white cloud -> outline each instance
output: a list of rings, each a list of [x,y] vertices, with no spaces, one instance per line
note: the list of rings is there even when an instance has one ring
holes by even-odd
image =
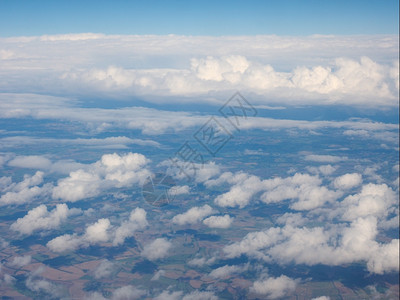
[[[44,270],[44,268],[40,268],[29,274],[29,275],[25,283],[26,287],[30,290],[34,292],[39,292],[44,293],[49,295],[53,298],[62,298],[63,294],[62,287],[42,278],[38,278],[40,275]]]
[[[59,180],[57,186],[54,187],[52,195],[54,199],[61,199],[73,202],[86,198],[97,196],[104,190],[113,187],[123,187],[142,183],[150,175],[150,171],[144,168],[149,161],[144,155],[136,153],[130,153],[121,156],[115,153],[113,154],[106,154],[98,161],[86,167],[86,170],[82,169],[71,172],[69,177]]]
[[[114,300],[139,299],[143,299],[143,298],[147,293],[145,290],[139,289],[133,286],[129,285],[125,286],[115,289],[112,294],[112,299]]]
[[[8,264],[9,266],[19,268],[23,266],[27,265],[31,263],[32,257],[29,255],[23,255],[25,256],[20,256],[14,257],[12,261]]]
[[[146,211],[140,208],[135,208],[130,214],[129,219],[121,222],[121,226],[111,226],[110,220],[106,218],[99,219],[97,222],[86,227],[84,234],[80,235],[75,234],[67,234],[56,237],[47,243],[47,247],[54,252],[58,252],[73,251],[79,248],[101,243],[112,241],[113,246],[117,246],[123,244],[126,238],[133,236],[135,231],[145,228],[148,224],[146,217]]]
[[[188,260],[188,265],[193,266],[201,267],[205,265],[209,265],[213,264],[216,260],[216,257],[212,257],[207,259],[206,257],[197,257],[199,258],[194,258],[189,261]]]
[[[48,211],[46,206],[43,204],[31,210],[22,218],[17,219],[9,228],[22,234],[26,234],[30,235],[35,231],[45,229],[43,230],[55,229],[59,227],[62,223],[66,221],[68,217],[74,215],[82,213],[81,209],[69,209],[66,204],[59,204],[50,212]]]
[[[208,291],[200,291],[196,290],[186,295],[181,299],[184,300],[218,300],[218,297],[213,294],[215,293]]]
[[[205,219],[203,221],[204,224],[211,228],[229,228],[232,223],[234,218],[226,214],[227,215],[221,216],[212,216]]]
[[[37,197],[46,193],[49,189],[49,185],[44,185],[41,187],[37,186],[43,182],[43,177],[44,173],[38,170],[33,176],[25,175],[23,181],[17,183],[13,183],[9,185],[3,189],[4,194],[0,198],[0,206],[9,205],[17,205],[25,203],[30,201]]]
[[[105,259],[98,265],[94,271],[94,277],[97,279],[110,277],[114,272],[116,268],[115,264],[106,259]]]
[[[51,165],[51,161],[45,157],[41,156],[34,155],[30,156],[18,156],[8,162],[8,165],[14,167],[26,168],[39,169],[48,169]]]
[[[172,247],[172,243],[167,240],[163,238],[158,238],[147,245],[146,244],[141,253],[142,256],[150,260],[155,260],[163,258],[167,256],[169,251]]]
[[[164,270],[158,270],[151,279],[151,281],[156,281],[160,279],[160,277],[165,275],[166,271]]]
[[[321,297],[312,298],[312,300],[330,300],[330,297],[328,296],[319,296]]]
[[[399,255],[398,251],[399,239],[394,239],[387,243],[380,243],[375,240],[377,233],[377,221],[375,217],[368,217],[355,219],[348,227],[339,224],[335,226],[330,230],[319,227],[308,228],[306,227],[294,227],[287,225],[282,228],[276,227],[269,228],[268,230],[259,232],[252,232],[246,235],[241,241],[225,246],[223,250],[228,257],[235,257],[245,254],[270,262],[272,261],[283,264],[291,263],[311,265],[319,264],[336,265],[362,261],[366,262],[368,270],[372,273],[382,274],[386,272],[392,272],[398,270],[398,263]]]
[[[357,173],[350,173],[346,174],[336,178],[333,183],[336,188],[341,189],[350,189],[354,187],[359,186],[362,182],[362,175]]]
[[[175,195],[183,195],[188,194],[190,193],[190,189],[189,186],[185,185],[183,186],[175,186],[171,188],[168,192],[168,194]]]
[[[173,217],[172,222],[179,225],[192,224],[200,222],[202,219],[211,214],[215,212],[214,211],[208,204],[205,205],[201,207],[193,207],[191,208],[187,211],[185,213],[179,214]]]
[[[55,143],[67,145],[78,145],[91,148],[110,149],[128,149],[128,145],[135,145],[133,144],[144,146],[160,147],[159,143],[155,141],[147,139],[146,140],[129,138],[125,136],[107,137],[103,139],[97,138],[84,139],[84,138],[69,139],[41,138],[26,136],[11,136],[9,137],[4,137],[0,139],[2,148],[10,148],[18,146],[26,145],[45,144],[49,143],[50,144]],[[18,156],[8,163],[10,166],[14,166],[27,168],[46,169],[51,168],[51,161],[47,158],[43,156]]]
[[[337,167],[331,166],[333,165],[327,164],[329,165],[324,165],[316,167],[307,167],[307,170],[311,173],[316,174],[320,173],[325,176],[330,175],[336,171]]]
[[[141,130],[145,134],[160,134],[172,129],[178,132],[187,128],[198,127],[206,123],[211,116],[194,114],[195,113],[164,111],[150,108],[138,107],[129,107],[117,109],[85,108],[74,106],[74,99],[30,94],[8,94],[0,93],[0,117],[32,117],[37,119],[64,120],[83,123],[95,133],[109,130],[114,128],[135,129]],[[338,128],[346,130],[365,130],[374,136],[382,136],[383,133],[397,136],[397,125],[362,120],[340,121],[316,121],[294,120],[276,119],[261,117],[249,117],[245,120],[241,120],[240,130],[259,129],[270,130],[295,128],[299,130],[316,130],[322,128]],[[130,142],[124,137],[113,137],[102,141],[94,139],[61,140],[65,143],[72,144],[76,142],[81,145],[91,146],[104,144],[104,146],[125,145]],[[11,147],[16,144],[36,143],[43,139],[24,137],[6,137],[1,139],[1,145]],[[199,182],[205,181],[204,177],[210,176],[217,171],[211,164],[206,164],[198,173],[203,175],[198,178]],[[51,139],[44,139],[44,143],[51,142]],[[253,105],[255,99],[251,99]],[[223,99],[229,98],[230,94]]]
[[[110,222],[107,218],[103,218],[101,219],[100,219],[95,223],[87,227],[86,230],[84,238],[91,244],[94,244],[108,241],[109,239],[109,235],[108,230],[110,226]]]
[[[137,208],[132,211],[130,215],[129,220],[125,221],[123,221],[121,225],[115,230],[115,234],[113,242],[113,245],[118,245],[122,244],[125,240],[127,238],[133,236],[133,233],[137,230],[145,228],[148,224],[146,217],[146,213],[145,209]]]
[[[365,217],[369,216],[382,217],[386,216],[389,212],[389,208],[396,205],[398,200],[394,191],[385,184],[377,185],[372,183],[363,186],[361,192],[357,194],[347,196],[341,203],[342,209],[338,209],[342,214],[342,219],[351,221],[355,220],[360,217]]]
[[[154,300],[181,300],[183,292],[181,291],[170,291],[166,290],[154,298]]]
[[[22,38],[1,38],[0,43],[4,49],[0,54],[3,69],[0,73],[0,87],[4,90],[34,91],[46,94],[60,94],[94,96],[101,94],[122,99],[135,95],[155,101],[171,102],[171,95],[180,100],[198,101],[199,97],[211,98],[216,94],[238,89],[251,92],[259,98],[259,104],[266,104],[266,99],[274,99],[278,103],[293,101],[293,93],[298,103],[337,104],[397,105],[398,80],[397,55],[398,36],[319,36],[297,37],[259,36],[221,37],[159,36],[112,36],[93,34],[78,34],[66,36],[49,36]],[[107,58],[98,52],[99,47],[107,48]],[[162,62],[155,63],[153,57],[164,57]],[[66,53],[81,53],[72,57]],[[15,110],[13,114],[24,113]]]
[[[290,278],[284,275],[275,278],[273,277],[266,277],[268,278],[258,280],[254,282],[252,287],[250,287],[250,291],[260,295],[264,295],[268,297],[268,299],[275,299],[283,297],[290,294],[295,291],[297,285],[297,281]]]
[[[297,210],[310,210],[324,205],[325,203],[334,201],[341,193],[332,191],[322,185],[322,180],[317,176],[313,176],[306,174],[297,173],[290,177],[284,178],[277,177],[272,179],[262,180],[256,176],[246,174],[241,172],[235,174],[229,173],[225,173],[215,180],[210,180],[206,182],[206,186],[210,186],[219,185],[225,182],[233,184],[229,191],[216,197],[214,201],[217,205],[225,207],[233,207],[238,206],[241,208],[245,207],[258,192],[263,192],[259,199],[266,204],[280,202],[284,200],[292,200],[291,208]]]
[[[308,161],[323,163],[335,163],[347,160],[349,158],[345,157],[341,157],[330,155],[306,155],[304,159]]]
[[[110,221],[104,218],[99,220],[95,223],[90,225],[86,228],[85,233],[81,236],[74,234],[66,234],[55,238],[49,241],[46,246],[53,252],[58,252],[73,251],[81,247],[86,247],[103,242],[107,242],[110,236],[108,231],[110,226]]]
[[[220,267],[211,271],[209,275],[210,276],[214,278],[224,279],[225,278],[234,274],[240,273],[248,269],[248,265],[238,266],[234,265],[230,266],[229,265],[225,265],[225,266]]]
[[[250,201],[253,196],[263,188],[263,183],[258,177],[254,176],[250,176],[246,174],[240,173],[233,175],[229,175],[229,173],[222,174],[221,178],[225,181],[235,183],[231,188],[229,192],[223,194],[216,197],[214,201],[217,205],[224,207],[233,207],[238,206],[241,208],[245,207]],[[228,176],[227,179],[223,177]]]

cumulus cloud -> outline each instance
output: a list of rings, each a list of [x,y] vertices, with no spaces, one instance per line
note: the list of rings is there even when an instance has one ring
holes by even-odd
[[[238,206],[241,208],[245,207],[258,192],[263,192],[259,199],[266,204],[280,202],[284,200],[292,200],[291,208],[297,210],[308,210],[323,206],[325,203],[335,201],[341,193],[330,190],[324,186],[321,186],[322,180],[317,176],[312,176],[308,174],[297,173],[290,177],[284,178],[278,177],[271,179],[262,180],[256,176],[243,173],[239,173],[233,174],[228,172],[223,174],[218,178],[214,180],[209,180],[205,185],[212,186],[227,182],[233,185],[229,191],[216,197],[214,201],[217,205],[225,207],[233,207]]]
[[[103,190],[114,187],[123,187],[143,183],[146,178],[151,174],[144,166],[150,161],[144,155],[136,153],[130,153],[121,156],[115,153],[103,155],[100,160],[86,167],[86,169],[81,169],[71,172],[69,177],[59,180],[57,186],[54,187],[52,195],[53,199],[61,199],[73,202],[86,198],[98,196]]]
[[[225,246],[223,250],[228,257],[237,257],[244,254],[270,262],[272,261],[284,264],[292,262],[299,264],[313,265],[317,264],[338,265],[349,263],[362,261],[366,262],[368,270],[372,273],[381,274],[398,270],[398,264],[399,254],[396,248],[399,244],[399,239],[394,239],[387,243],[380,243],[375,240],[377,233],[377,220],[373,217],[359,218],[355,220],[347,227],[340,224],[331,230],[327,230],[321,227],[315,227],[311,228],[303,227],[292,227],[290,224],[283,227],[272,227],[265,231],[256,232],[252,232],[246,235],[241,241]],[[334,243],[331,241],[338,241]]]
[[[258,294],[266,296],[270,299],[275,299],[283,297],[295,291],[298,281],[292,279],[284,275],[275,278],[273,277],[269,277],[255,281],[251,287],[250,286],[250,291]]]
[[[31,263],[32,257],[30,255],[26,255],[24,256],[20,256],[14,257],[12,261],[8,263],[9,266],[19,268],[23,266],[27,265]]]
[[[129,217],[129,220],[125,221],[123,221],[121,225],[115,230],[113,245],[118,245],[122,244],[125,240],[127,238],[131,237],[135,231],[145,228],[148,224],[146,217],[147,214],[145,210],[140,208],[135,208],[131,213]]]
[[[214,181],[209,181],[207,185],[214,185],[224,181],[233,184],[229,192],[223,194],[216,197],[214,201],[217,205],[224,207],[231,207],[238,206],[241,208],[245,207],[250,201],[253,196],[263,188],[263,184],[261,180],[256,176],[252,176],[247,174],[241,173],[234,174],[226,173],[222,174],[220,178]]]
[[[115,271],[116,267],[114,263],[109,261],[110,260],[105,259],[98,265],[94,271],[94,277],[97,279],[110,277],[113,273]]]
[[[183,292],[181,291],[170,291],[166,290],[154,298],[156,300],[178,300],[182,299],[182,296]]]
[[[362,187],[361,192],[356,194],[347,196],[341,204],[341,208],[337,211],[342,214],[342,219],[351,221],[361,217],[373,216],[376,217],[384,217],[388,215],[390,211],[390,207],[395,206],[398,200],[394,191],[384,183],[379,185],[370,183]]]
[[[214,278],[222,279],[232,275],[233,274],[241,273],[242,272],[247,270],[248,269],[248,265],[239,266],[235,265],[229,266],[231,265],[226,265],[215,269],[210,272],[209,276],[213,277]]]
[[[359,186],[362,182],[362,175],[357,173],[350,173],[346,174],[336,178],[333,183],[336,188],[341,189],[350,189],[354,187]]]
[[[65,296],[61,286],[58,285],[40,277],[40,275],[44,270],[44,268],[40,268],[30,273],[25,283],[26,287],[30,290],[34,292],[41,293],[48,295],[53,298],[61,298]]]
[[[196,290],[186,295],[181,299],[184,300],[218,300],[218,298],[213,292],[207,291],[200,291]]]
[[[201,207],[193,207],[184,213],[183,214],[179,214],[173,217],[172,222],[179,225],[192,224],[200,222],[202,219],[211,214],[215,212],[214,211],[211,206],[210,206],[206,204],[207,205],[205,205]]]
[[[56,229],[71,216],[82,213],[81,209],[69,209],[66,204],[58,204],[52,211],[48,211],[46,206],[43,204],[31,210],[22,218],[17,219],[9,228],[20,233],[30,235],[35,231],[45,229],[45,230]]]
[[[205,257],[196,257],[198,258],[194,258],[189,261],[188,260],[188,265],[193,266],[201,267],[205,265],[209,265],[213,264],[216,260],[216,257],[207,258]]]
[[[135,299],[143,299],[143,297],[148,293],[144,290],[130,285],[126,286],[125,286],[115,289],[112,294],[112,299],[115,300]]]
[[[110,220],[106,218],[102,218],[93,224],[86,227],[84,234],[78,236],[76,233],[70,234],[65,234],[57,237],[51,240],[47,243],[47,247],[54,252],[58,252],[73,251],[79,248],[89,247],[91,245],[112,241],[113,246],[117,246],[123,244],[126,238],[133,236],[135,231],[145,228],[148,224],[146,217],[146,211],[140,208],[135,208],[130,214],[129,219],[121,222],[120,226],[111,226]]]
[[[0,40],[4,48],[0,54],[2,60],[1,89],[6,90],[33,91],[48,94],[62,93],[71,95],[82,94],[87,96],[106,95],[123,99],[135,94],[154,101],[171,101],[172,96],[194,102],[202,96],[207,99],[211,95],[239,88],[244,91],[250,91],[260,99],[258,104],[265,103],[266,99],[275,99],[278,103],[293,101],[292,94],[296,94],[297,103],[325,103],[384,105],[397,106],[398,79],[397,54],[398,36],[355,36],[351,37],[335,36],[286,37],[268,36],[212,37],[169,36],[112,36],[92,34],[93,38],[79,34],[72,37],[55,36],[20,38],[4,38]],[[108,49],[106,62],[97,50],[101,46]],[[155,66],[152,57],[163,55],[164,59]],[[64,53],[82,53],[79,57],[70,57]],[[142,62],[139,69],[137,60],[139,56]],[[41,72],[37,73],[37,67],[41,65]],[[34,60],[26,59],[35,56]],[[32,84],[32,75],[35,79]]]
[[[108,241],[109,237],[109,233],[108,230],[110,226],[110,221],[104,218],[99,220],[93,224],[88,226],[85,231],[84,235],[80,236],[73,234],[66,234],[55,238],[48,242],[46,246],[52,251],[57,252],[73,251],[81,247],[87,247],[99,243]]]
[[[203,221],[204,224],[211,228],[229,228],[232,223],[234,219],[234,218],[226,214],[227,215],[221,216],[212,216],[205,219]]]
[[[163,258],[167,256],[169,252],[169,251],[172,247],[172,243],[166,239],[164,238],[158,238],[147,245],[146,244],[141,253],[142,256],[150,260],[155,260]]]
[[[49,185],[38,186],[43,182],[44,172],[38,171],[33,175],[24,175],[24,179],[20,182],[16,183],[12,183],[3,189],[4,194],[0,198],[0,206],[9,205],[17,205],[25,203],[30,201],[34,199],[40,195],[42,195],[48,192],[50,187]]]
[[[189,186],[185,185],[183,186],[175,186],[171,188],[168,192],[168,194],[175,195],[183,195],[188,194],[190,193],[190,189]]]

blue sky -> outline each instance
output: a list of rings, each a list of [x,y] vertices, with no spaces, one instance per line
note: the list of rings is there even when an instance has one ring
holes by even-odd
[[[106,1],[102,0],[94,1],[18,1],[0,0],[0,37],[12,36],[91,32],[110,34],[171,34],[194,35],[248,35],[267,34],[290,35],[333,34],[398,34],[398,0],[374,1],[362,1],[358,0],[348,1],[299,1],[291,0],[275,1],[160,1]]]

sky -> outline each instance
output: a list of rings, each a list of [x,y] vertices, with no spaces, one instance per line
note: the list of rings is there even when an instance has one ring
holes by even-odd
[[[24,296],[57,299],[228,299],[279,299],[287,297],[325,300],[348,297],[368,299],[399,299],[399,68],[398,1],[0,1],[0,295],[15,298]],[[171,204],[161,207],[152,203],[160,195]]]
[[[230,35],[261,35],[265,34],[288,35],[334,34],[339,35],[380,34],[398,34],[398,22],[399,3],[395,0],[384,0],[320,1],[276,0],[262,1],[258,0],[242,1],[176,1],[121,1],[93,1],[56,1],[0,0],[0,37],[91,32],[109,34],[148,34],[163,35],[167,34],[190,35],[209,35],[213,36]]]

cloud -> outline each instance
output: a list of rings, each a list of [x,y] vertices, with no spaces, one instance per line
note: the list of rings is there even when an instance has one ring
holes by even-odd
[[[145,290],[139,289],[133,286],[129,285],[125,286],[115,289],[112,294],[112,299],[115,300],[135,299],[143,299],[143,298],[147,293]]]
[[[193,266],[201,267],[205,265],[209,265],[213,264],[216,260],[216,257],[212,257],[207,259],[206,257],[201,257],[199,258],[194,258],[189,261],[188,260],[188,265]]]
[[[231,183],[235,183],[231,188],[229,192],[223,194],[216,197],[214,201],[217,205],[224,207],[233,207],[238,206],[241,208],[245,207],[250,201],[253,196],[263,188],[263,183],[258,177],[249,175],[242,173],[238,173],[234,175],[228,173],[220,177],[223,181],[227,181]],[[208,182],[208,184],[215,184],[215,182]]]
[[[166,290],[154,298],[156,300],[181,300],[183,292],[181,291],[170,291]]]
[[[259,192],[263,192],[259,199],[263,202],[267,204],[280,202],[286,200],[292,200],[291,208],[297,210],[310,210],[324,205],[325,203],[335,201],[340,194],[339,192],[332,191],[322,185],[322,180],[317,176],[312,176],[308,174],[297,173],[290,177],[285,178],[277,177],[273,179],[262,180],[256,176],[238,172],[240,173],[233,174],[228,172],[223,174],[218,178],[214,180],[210,180],[206,182],[206,186],[212,186],[221,184],[225,182],[232,184],[230,191],[217,196],[214,201],[218,205],[224,207],[233,207],[238,206],[242,208],[248,205],[252,198]]]
[[[0,206],[9,205],[19,205],[30,201],[39,196],[44,194],[48,192],[50,187],[49,185],[44,185],[41,187],[37,186],[43,182],[43,177],[44,173],[38,170],[34,175],[30,176],[28,175],[24,175],[24,180],[18,183],[13,183],[9,185],[3,189],[4,194],[0,198]]]
[[[184,300],[218,300],[218,297],[213,294],[215,293],[208,291],[200,291],[196,290],[186,295],[181,299]]]
[[[330,300],[330,297],[328,296],[322,296],[318,297],[312,298],[312,300]]]
[[[109,261],[110,260],[104,259],[106,260],[102,260],[100,264],[98,265],[94,271],[94,276],[96,279],[107,278],[111,276],[115,271],[116,267],[114,263]]]
[[[234,265],[230,266],[229,265],[225,265],[225,266],[220,267],[213,270],[211,272],[209,275],[211,277],[219,279],[223,279],[234,274],[240,273],[247,270],[248,269],[248,265],[238,266]]]
[[[257,95],[260,105],[269,103],[264,99],[273,99],[277,102],[291,103],[295,93],[297,104],[304,103],[359,105],[397,106],[398,81],[397,54],[398,37],[394,35],[354,36],[350,37],[334,36],[287,37],[269,36],[209,37],[173,36],[111,36],[91,33],[85,34],[0,39],[4,49],[0,54],[3,69],[0,73],[0,87],[4,90],[53,94],[81,95],[87,98],[102,95],[122,99],[130,99],[132,94],[148,100],[168,103],[172,100],[198,102],[199,96],[206,101],[218,94],[238,89]],[[107,58],[98,52],[99,47],[107,48]],[[67,53],[80,53],[79,57],[69,57]],[[161,56],[163,60],[155,62],[153,58]],[[24,113],[16,110],[13,114]]]
[[[284,275],[275,278],[273,277],[268,277],[264,279],[258,280],[254,282],[252,288],[251,286],[249,291],[257,294],[264,295],[268,297],[268,299],[275,299],[283,297],[290,294],[295,291],[297,285],[297,281],[290,278]]]
[[[22,218],[17,219],[9,228],[20,233],[30,235],[35,231],[44,229],[45,230],[56,229],[71,216],[82,213],[81,209],[69,209],[66,204],[57,204],[56,208],[49,212],[44,204],[43,204],[31,210]]]
[[[135,231],[145,228],[148,224],[146,217],[146,215],[147,215],[145,210],[140,208],[135,208],[131,213],[128,221],[123,221],[121,225],[115,230],[115,233],[113,243],[114,246],[124,243],[125,239],[132,236]]]
[[[40,278],[40,274],[44,271],[44,268],[40,268],[29,274],[28,278],[26,280],[25,284],[28,289],[34,292],[39,293],[43,293],[49,295],[53,298],[61,298],[65,296],[61,286],[55,284],[47,280]]]
[[[158,238],[147,245],[146,244],[141,253],[142,256],[150,260],[155,260],[163,258],[167,256],[169,251],[172,247],[172,243],[167,240],[164,238]]]
[[[27,265],[31,263],[32,257],[30,255],[27,255],[23,256],[18,256],[13,258],[13,259],[8,265],[12,267],[19,268],[23,266]]]
[[[106,154],[102,156],[100,160],[90,165],[86,166],[86,168],[71,172],[69,177],[59,180],[57,186],[54,187],[52,195],[53,199],[60,199],[73,202],[83,199],[98,196],[104,190],[114,187],[118,188],[143,183],[146,178],[150,175],[150,171],[144,168],[149,161],[144,155],[136,153],[130,153],[121,156],[115,153],[113,154]]]
[[[316,167],[307,167],[308,172],[315,174],[321,173],[321,174],[325,176],[330,175],[336,171],[337,167],[331,166],[333,165],[327,164],[329,165],[324,165]]]
[[[53,252],[58,252],[73,251],[81,247],[88,247],[88,246],[109,241],[109,234],[108,230],[110,226],[110,221],[104,218],[97,221],[97,222],[87,227],[84,234],[81,236],[74,234],[66,234],[55,238],[49,241],[46,246]]]
[[[190,189],[189,186],[185,185],[183,186],[175,186],[170,189],[168,193],[168,194],[175,195],[183,195],[188,194],[190,193]]]
[[[362,175],[357,173],[349,173],[347,174],[346,174],[336,178],[333,183],[336,189],[350,189],[354,187],[359,186],[362,182]]]
[[[19,117],[17,118],[30,117],[37,119],[60,120],[83,123],[93,134],[117,128],[136,130],[141,130],[143,134],[160,134],[172,130],[178,132],[188,128],[199,128],[207,122],[211,116],[179,111],[165,111],[152,108],[136,107],[129,107],[116,109],[108,108],[98,108],[78,107],[72,98],[66,98],[29,94],[10,94],[0,93],[0,118]],[[348,130],[367,130],[371,136],[391,135],[394,144],[397,136],[397,125],[361,120],[337,121],[317,121],[295,120],[276,119],[261,117],[249,117],[245,120],[241,120],[240,129],[244,130],[257,129],[270,130],[294,128],[298,130],[317,130],[323,128],[330,128]],[[119,145],[127,145],[133,140],[128,140],[124,137],[111,137],[104,139],[60,139],[66,145],[76,142],[80,145],[94,147],[111,147]],[[3,137],[0,144],[4,147],[12,147],[16,144],[36,143],[42,141],[46,143],[52,140],[17,136],[18,137]],[[223,98],[227,99],[232,93]],[[254,105],[254,98],[250,99]],[[218,120],[223,122],[223,117]],[[199,177],[199,182],[204,179]],[[218,99],[223,99],[219,95]]]
[[[108,241],[109,237],[109,235],[107,231],[108,230],[110,226],[110,222],[108,219],[102,218],[92,225],[88,226],[86,229],[85,235],[85,239],[91,244],[99,243]]]
[[[368,271],[372,273],[382,274],[386,272],[398,271],[398,263],[399,255],[397,249],[399,243],[399,239],[394,239],[387,243],[380,243],[375,240],[377,233],[377,220],[373,217],[355,219],[348,227],[339,224],[330,230],[319,227],[308,228],[306,227],[294,227],[287,225],[282,228],[276,227],[272,227],[264,231],[248,233],[241,241],[225,246],[223,249],[228,258],[237,257],[243,254],[269,262],[276,262],[282,264],[287,264],[293,262],[297,264],[316,265],[316,264],[337,265],[362,261],[366,262]]]
[[[146,211],[140,208],[136,208],[130,212],[129,219],[121,222],[120,226],[111,226],[110,220],[106,218],[102,218],[93,224],[86,227],[84,234],[80,235],[75,234],[65,234],[57,237],[49,241],[46,246],[52,251],[57,252],[73,251],[79,248],[90,247],[88,246],[111,241],[113,246],[117,246],[123,244],[126,238],[133,236],[135,231],[145,228],[148,224],[146,217]]]
[[[157,147],[161,146],[158,142],[148,139],[134,139],[123,136],[107,137],[102,139],[98,138],[82,139],[84,138],[68,139],[42,138],[27,136],[13,136],[9,137],[4,137],[0,139],[2,148],[12,148],[18,146],[27,145],[44,144],[48,143],[50,144],[55,143],[67,145],[77,145],[91,148],[110,149],[127,149],[129,145],[135,145]],[[18,156],[9,163],[10,166],[14,166],[27,168],[48,169],[51,167],[51,161],[47,158],[43,156]]]
[[[398,200],[394,191],[385,184],[381,184],[379,185],[370,183],[362,187],[361,192],[356,194],[347,196],[341,203],[342,207],[338,209],[338,213],[342,214],[342,219],[352,221],[360,217],[374,216],[375,217],[384,217],[388,215],[391,207],[396,205]]]
[[[205,219],[203,221],[204,224],[211,228],[229,228],[232,223],[234,219],[234,218],[226,214],[227,215],[221,216],[212,216]]]
[[[154,281],[159,280],[160,277],[165,275],[166,271],[164,270],[158,270],[151,279],[151,281]]]
[[[192,224],[199,222],[205,217],[215,212],[214,211],[208,204],[205,205],[201,207],[193,207],[186,212],[182,214],[179,214],[173,217],[172,222],[179,225]]]
[[[308,161],[323,163],[335,163],[347,160],[349,158],[345,157],[341,157],[330,155],[306,155],[304,159]]]
[[[39,169],[48,169],[51,165],[51,161],[48,159],[42,156],[33,155],[31,156],[18,156],[8,162],[8,165],[14,167],[26,168]]]

